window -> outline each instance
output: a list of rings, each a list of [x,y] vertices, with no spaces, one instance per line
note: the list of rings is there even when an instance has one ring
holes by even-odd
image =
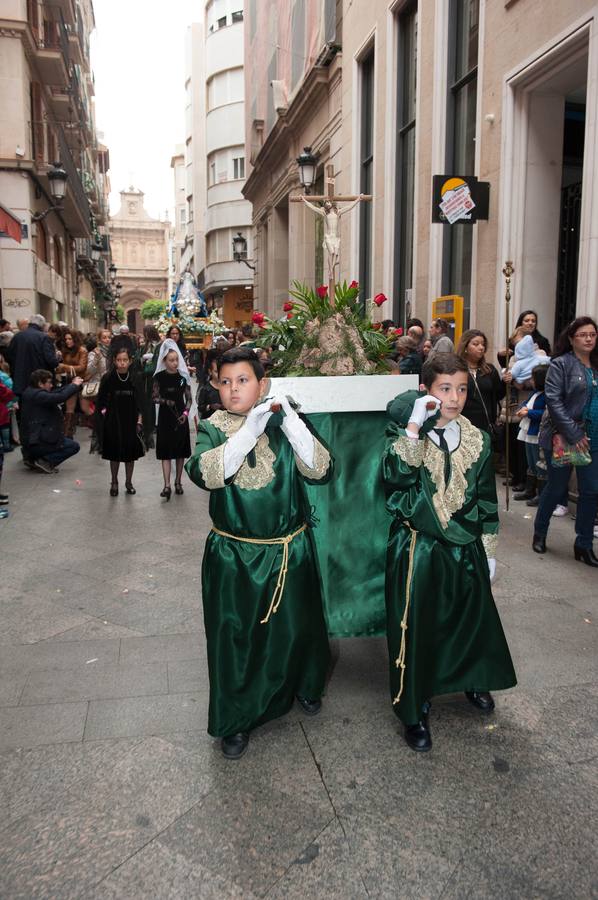
[[[233,23],[240,22],[244,21],[243,20],[243,12],[244,11],[240,10],[238,11],[234,11],[231,16],[232,20]]]
[[[62,252],[60,244],[58,238],[54,237],[52,242],[53,244],[53,266],[57,274],[62,276],[63,274]]]
[[[35,245],[36,254],[39,260],[45,263],[49,262],[48,261],[47,241],[45,229],[43,222],[40,221],[36,223],[37,225],[37,233]]]
[[[371,194],[373,187],[373,150],[374,128],[374,49],[372,49],[361,63],[360,70],[361,77],[360,120],[360,183],[359,188],[361,193]],[[362,302],[372,294],[372,202],[360,203],[359,222],[359,275],[360,295]]]
[[[179,211],[179,222],[181,226],[185,225],[186,223],[186,209],[182,207]]]
[[[242,102],[244,99],[244,80],[242,68],[235,68],[214,75],[209,81],[207,87],[207,105],[208,111],[228,103],[237,102]]]
[[[220,18],[219,18],[217,23],[219,29],[227,26],[227,18],[228,17],[224,16]]]
[[[393,311],[393,316],[399,323],[404,320],[406,291],[412,287],[413,266],[415,160],[416,117],[417,21],[417,4],[413,3],[402,12],[398,19],[399,33],[398,87],[397,96],[397,190],[395,212],[397,254],[395,258],[395,291],[397,306]]]
[[[244,179],[245,175],[245,161],[244,157],[234,157],[233,160],[233,179]]]
[[[475,150],[476,126],[479,0],[452,0],[449,19],[452,24],[452,32],[449,36],[449,94],[448,99],[446,172],[456,175],[471,175],[475,173]],[[457,223],[451,226],[445,226],[443,261],[443,293],[453,293],[464,296],[464,328],[470,327],[473,229],[469,224]]]

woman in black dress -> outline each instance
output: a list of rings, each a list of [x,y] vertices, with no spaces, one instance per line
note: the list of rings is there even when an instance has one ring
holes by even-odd
[[[482,331],[475,329],[469,329],[462,334],[456,352],[468,365],[468,388],[467,399],[462,414],[477,427],[493,436],[496,432],[496,422],[499,410],[499,403],[505,395],[505,386],[497,369],[490,363],[486,361],[487,339]]]
[[[188,419],[191,403],[190,373],[175,341],[167,337],[161,346],[153,384],[153,401],[159,405],[156,447],[156,457],[161,460],[164,480],[164,487],[160,495],[168,501],[172,493],[170,485],[171,471],[171,460],[175,459],[176,466],[175,483],[175,491],[177,495],[183,494],[181,479],[184,462],[191,454],[189,424]]]
[[[119,491],[118,478],[120,463],[125,462],[125,486],[127,494],[136,494],[132,479],[135,461],[144,455],[144,449],[141,437],[142,433],[143,393],[140,385],[131,371],[132,355],[127,347],[121,347],[114,357],[112,367],[102,378],[96,402],[96,410],[103,420],[103,433],[102,458],[110,461],[111,473],[110,496],[117,496]]]

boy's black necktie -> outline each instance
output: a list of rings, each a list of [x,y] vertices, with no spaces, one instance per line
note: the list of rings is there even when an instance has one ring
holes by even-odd
[[[450,461],[450,454],[448,445],[444,433],[445,428],[433,428],[434,432],[438,435],[440,448],[444,454],[444,481],[446,486],[450,477],[450,470],[451,466]]]

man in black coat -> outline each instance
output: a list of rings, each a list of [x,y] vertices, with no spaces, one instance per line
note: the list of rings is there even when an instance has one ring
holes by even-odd
[[[13,382],[13,390],[17,397],[21,396],[29,385],[31,376],[34,371],[44,369],[53,373],[59,363],[59,359],[56,353],[51,338],[43,331],[46,321],[44,317],[36,314],[30,318],[28,327],[24,330],[16,333],[4,353],[10,365]]]
[[[37,469],[48,474],[58,471],[56,466],[78,452],[80,447],[77,442],[63,435],[63,417],[60,407],[68,398],[79,391],[83,381],[78,376],[68,385],[59,389],[53,389],[53,379],[51,371],[40,369],[32,373],[29,387],[24,390],[21,400],[21,434],[24,462],[28,468]]]

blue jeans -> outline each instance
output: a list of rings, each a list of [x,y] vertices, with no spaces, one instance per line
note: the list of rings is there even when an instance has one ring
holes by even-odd
[[[48,449],[44,451],[42,445],[40,445],[28,448],[30,458],[34,459],[42,457],[54,466],[58,466],[67,459],[79,452],[80,448],[79,443],[64,436],[62,445],[54,450]],[[36,452],[41,449],[43,452]]]
[[[591,465],[576,467],[578,490],[578,500],[575,526],[576,534],[576,545],[583,549],[592,549],[594,521],[598,507],[598,451],[591,451]],[[567,490],[570,474],[571,466],[555,467],[552,463],[550,453],[547,451],[547,484],[541,495],[534,526],[534,533],[545,536],[547,534],[551,516],[557,504],[562,502],[562,498]]]

